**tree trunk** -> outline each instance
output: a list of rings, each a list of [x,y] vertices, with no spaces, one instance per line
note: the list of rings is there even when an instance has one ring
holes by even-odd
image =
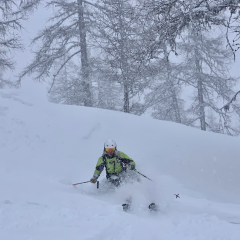
[[[172,81],[170,81],[170,86],[172,95],[173,105],[174,110],[175,114],[175,118],[177,123],[181,123],[181,117],[179,109],[179,106],[176,94],[174,87],[174,85]]]
[[[124,112],[129,113],[130,112],[129,99],[129,93],[128,86],[124,84]]]
[[[174,113],[175,113],[175,120],[177,123],[181,123],[181,117],[179,109],[179,106],[176,93],[174,88],[174,84],[172,79],[171,76],[171,67],[169,63],[169,60],[167,50],[165,45],[164,50],[165,61],[167,65],[167,79],[170,89],[172,97]]]
[[[206,131],[206,124],[204,104],[203,92],[203,88],[201,79],[199,79],[198,82],[198,95],[200,115],[201,130]]]
[[[119,9],[118,15],[119,23],[120,37],[120,41],[121,61],[121,70],[123,79],[124,95],[124,104],[123,108],[124,112],[128,113],[130,112],[130,108],[129,89],[128,75],[127,66],[127,60],[126,58],[124,48],[125,50],[125,44],[126,38],[125,27],[122,19],[123,17],[123,3],[121,0],[119,1],[118,2],[118,11]]]
[[[201,77],[201,69],[202,69],[200,61],[197,56],[198,56],[198,52],[196,48],[195,50],[195,61],[198,79],[197,80],[198,99],[199,105],[199,112],[200,118],[201,130],[206,131],[206,121],[204,101],[203,90],[203,85]]]
[[[81,55],[81,63],[83,82],[82,80],[82,85],[84,92],[84,106],[92,107],[92,99],[90,85],[90,79],[89,74],[90,76],[89,70],[89,66],[87,50],[86,33],[86,29],[84,19],[83,4],[83,0],[77,0],[78,6],[78,10],[79,30],[80,41]]]

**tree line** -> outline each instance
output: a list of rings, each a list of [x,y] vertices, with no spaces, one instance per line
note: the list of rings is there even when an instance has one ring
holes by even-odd
[[[148,111],[157,119],[170,121],[195,127],[205,131],[210,131],[234,136],[240,133],[239,121],[240,107],[237,103],[232,101],[237,95],[234,89],[238,79],[230,76],[229,71],[231,64],[235,59],[235,53],[239,49],[240,25],[240,0],[114,0],[24,0],[26,1],[2,0],[0,4],[1,19],[0,26],[0,61],[1,73],[5,69],[13,69],[14,65],[8,54],[11,50],[22,48],[19,36],[16,31],[20,30],[30,14],[42,3],[47,7],[54,7],[54,11],[44,27],[32,41],[32,45],[35,46],[34,59],[19,75],[18,85],[27,74],[32,74],[35,80],[41,81],[50,80],[49,93],[49,101],[66,104],[108,109],[140,115]],[[0,88],[5,82],[2,75],[0,76]]]

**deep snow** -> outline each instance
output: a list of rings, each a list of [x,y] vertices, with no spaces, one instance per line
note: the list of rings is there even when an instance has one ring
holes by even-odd
[[[236,138],[202,131],[173,123],[155,120],[146,116],[142,117],[107,110],[70,106],[58,105],[46,102],[34,95],[21,90],[0,90],[0,240],[76,240],[132,240],[159,239],[240,240],[240,224],[234,224],[229,222],[240,223],[240,156],[239,137]],[[102,152],[104,140],[112,138],[117,142],[119,150],[124,152],[134,159],[139,171],[151,178],[153,183],[141,177],[141,182],[123,186],[115,192],[108,192],[103,187],[105,172],[100,176],[100,189],[90,183],[72,187],[71,183],[87,181],[91,178],[98,158]],[[130,194],[133,199],[133,212],[123,213],[121,205]],[[160,204],[161,211],[156,214],[149,213],[147,206],[153,201]],[[180,198],[176,199],[174,194],[180,194]]]

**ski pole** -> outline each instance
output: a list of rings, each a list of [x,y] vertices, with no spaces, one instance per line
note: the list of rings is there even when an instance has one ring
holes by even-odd
[[[72,184],[74,186],[81,184],[87,183],[92,181],[86,181],[88,182],[84,182]],[[99,188],[99,181],[97,181],[97,188]]]
[[[152,180],[141,173],[136,170],[134,171],[136,172],[149,180],[152,181]]]
[[[81,184],[87,183],[91,181],[86,181],[88,182],[84,182],[72,184],[74,186]]]

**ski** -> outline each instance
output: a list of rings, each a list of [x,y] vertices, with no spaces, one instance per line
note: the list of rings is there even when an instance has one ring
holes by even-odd
[[[153,211],[157,212],[159,210],[156,204],[154,203],[152,203],[147,207],[151,210],[149,211]]]
[[[151,203],[148,207],[149,210],[153,212],[155,212],[159,211],[159,210],[158,206],[154,203]],[[123,211],[128,212],[131,210],[131,205],[127,203],[124,203],[123,205],[122,203]]]

